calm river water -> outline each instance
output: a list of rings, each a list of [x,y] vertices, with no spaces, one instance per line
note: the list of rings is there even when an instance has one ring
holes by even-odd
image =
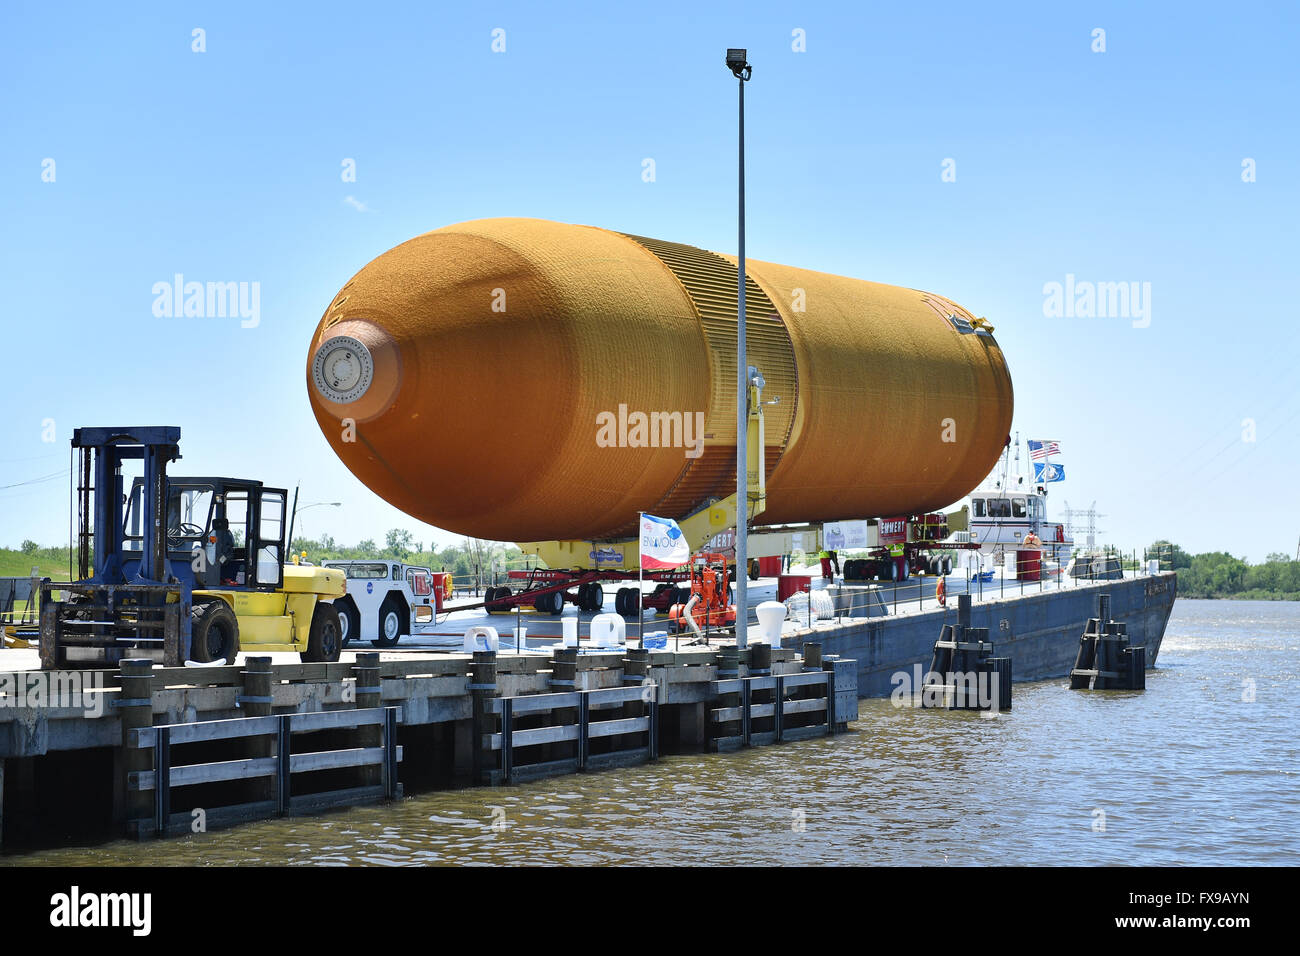
[[[668,757],[655,764],[501,789],[458,790],[413,796],[394,806],[378,806],[144,844],[126,842],[5,857],[4,864],[124,865],[283,864],[1065,864],[1299,864],[1300,722],[1294,695],[1300,692],[1300,603],[1178,600],[1147,692],[1071,693],[1063,680],[1016,685],[1013,713],[995,718],[895,708],[886,700],[861,701],[862,716],[848,735],[733,754]]]

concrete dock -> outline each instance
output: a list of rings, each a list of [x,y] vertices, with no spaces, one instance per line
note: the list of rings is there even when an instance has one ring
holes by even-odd
[[[547,652],[414,653],[362,651],[334,664],[274,664],[266,657],[250,656],[231,666],[163,668],[146,661],[123,661],[117,670],[12,671],[0,675],[0,749],[4,812],[0,836],[62,831],[70,819],[89,832],[147,837],[359,802],[393,798],[408,789],[513,783],[539,776],[591,770],[654,759],[662,752],[724,751],[843,731],[857,715],[856,661],[823,656],[814,644],[800,653],[758,645],[749,649],[697,647],[652,652],[626,648],[601,653],[560,647]]]

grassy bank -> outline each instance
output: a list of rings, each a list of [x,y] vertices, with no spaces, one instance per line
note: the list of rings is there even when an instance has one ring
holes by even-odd
[[[24,552],[16,549],[0,548],[0,577],[29,577],[32,567],[37,567],[40,577],[49,577],[53,580],[68,580],[68,557],[65,549],[41,548],[34,552]]]

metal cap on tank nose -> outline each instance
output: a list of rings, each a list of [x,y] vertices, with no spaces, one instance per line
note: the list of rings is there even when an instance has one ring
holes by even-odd
[[[313,384],[322,398],[335,403],[346,404],[356,401],[369,390],[374,374],[374,360],[367,346],[357,338],[345,335],[336,335],[322,342],[315,353],[312,366]]]
[[[403,363],[398,345],[385,328],[370,319],[352,318],[336,322],[327,330],[310,356],[308,370],[308,388],[313,400],[325,411],[339,418],[357,422],[373,420],[389,410],[401,387]]]

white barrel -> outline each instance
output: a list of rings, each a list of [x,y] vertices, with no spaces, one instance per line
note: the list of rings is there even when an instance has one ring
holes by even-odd
[[[573,615],[566,615],[561,619],[562,633],[562,647],[578,647],[578,636],[579,622],[577,616]]]

